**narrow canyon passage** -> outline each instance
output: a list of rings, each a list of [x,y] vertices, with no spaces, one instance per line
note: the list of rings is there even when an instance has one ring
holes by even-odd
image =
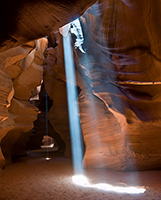
[[[0,23],[0,52],[0,200],[77,200],[161,200],[161,77],[161,28],[160,24],[161,0],[100,0],[46,0],[36,1],[28,0],[22,1],[16,0],[8,6],[8,1],[0,3]],[[68,77],[70,69],[73,68],[72,75]],[[52,146],[47,152],[44,146]],[[74,129],[77,123],[79,129]]]

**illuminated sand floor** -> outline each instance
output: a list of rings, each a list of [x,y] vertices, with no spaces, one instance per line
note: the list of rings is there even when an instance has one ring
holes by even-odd
[[[54,152],[48,153],[51,158],[49,161],[46,161],[46,153],[37,153],[29,152],[28,156],[17,159],[12,165],[7,166],[5,170],[0,170],[0,200],[68,200],[115,200],[119,199],[126,200],[138,200],[142,199],[147,200],[161,200],[161,171],[153,171],[131,172],[111,172],[107,170],[93,169],[94,170],[89,169],[85,171],[90,183],[94,185],[102,182],[107,183],[113,186],[125,187],[130,186],[145,186],[146,190],[144,194],[125,194],[113,192],[109,192],[93,188],[76,185],[72,182],[73,170],[72,163],[70,159],[66,158],[62,155]]]

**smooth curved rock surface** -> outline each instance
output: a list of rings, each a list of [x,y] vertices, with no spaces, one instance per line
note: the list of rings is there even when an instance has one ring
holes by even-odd
[[[15,156],[25,155],[26,153],[26,147],[25,145],[29,139],[29,135],[30,136],[28,132],[34,127],[33,122],[37,119],[38,111],[39,111],[38,108],[31,104],[30,102],[26,101],[18,100],[14,98],[13,97],[11,104],[11,105],[9,108],[9,112],[11,116],[15,123],[15,125],[14,129],[10,130],[3,139],[2,138],[1,145],[2,151],[7,163],[11,163],[12,162],[12,158],[13,154]],[[21,148],[17,149],[16,150],[15,152],[14,145],[18,140],[20,140],[19,143],[21,143]],[[23,139],[21,141],[20,138],[22,138]],[[26,135],[26,137],[24,136],[21,135]]]
[[[53,31],[56,30],[65,24],[73,20],[83,14],[86,9],[97,1],[93,0],[58,0],[60,1],[54,0],[27,0],[25,1],[17,0],[14,1],[6,1],[0,2],[0,6],[1,10],[0,15],[0,25],[1,29],[0,36],[0,52],[4,51],[8,49],[25,43],[48,35]],[[6,13],[7,10],[7,15]]]
[[[7,72],[6,73],[8,78],[11,82],[11,87],[13,80],[13,85],[14,93],[12,90],[12,96],[7,93],[6,89],[6,95],[8,94],[8,99],[10,99],[10,105],[6,109],[10,116],[3,122],[2,120],[1,127],[0,135],[1,147],[2,151],[1,156],[3,161],[2,164],[4,163],[4,156],[7,163],[12,163],[12,155],[17,156],[24,155],[26,150],[26,144],[29,138],[30,133],[28,132],[34,127],[33,123],[36,119],[39,111],[37,107],[31,104],[29,101],[36,86],[40,85],[42,80],[43,72],[42,64],[44,60],[43,53],[47,46],[47,39],[43,38],[35,42],[31,42],[21,46],[10,49],[0,54],[1,61],[6,68]],[[0,114],[1,118],[3,116]],[[15,147],[14,145],[18,145]]]
[[[84,159],[84,167],[106,168],[118,170],[131,170],[138,169],[142,170],[149,169],[157,169],[161,167],[161,152],[159,147],[161,143],[160,109],[161,103],[161,97],[160,92],[161,88],[160,75],[161,77],[160,66],[160,29],[156,28],[160,22],[155,19],[159,16],[160,6],[152,1],[119,1],[121,0],[113,1],[97,1],[101,4],[96,4],[85,13],[81,18],[85,39],[84,47],[87,54],[82,54],[77,49],[77,54],[79,58],[79,64],[77,68],[79,75],[78,84],[82,90],[81,94],[79,98],[81,122],[83,134],[86,146],[86,153]]]
[[[127,170],[140,169],[140,170],[161,168],[161,152],[160,148],[161,138],[161,127],[160,123],[161,117],[161,83],[160,79],[161,75],[160,44],[161,43],[160,14],[161,7],[160,0],[134,0],[99,0],[95,5],[90,8],[81,18],[85,38],[84,47],[86,54],[82,54],[78,49],[75,52],[75,56],[77,75],[77,83],[81,90],[79,98],[81,125],[86,147],[84,162],[85,167],[107,168],[117,170]],[[16,21],[12,26],[7,26],[10,22],[10,17],[6,17],[2,24],[4,26],[1,38],[1,51],[48,34],[83,13],[84,9],[90,5],[95,1],[64,1],[64,4],[56,4],[56,1],[42,1],[36,4],[29,1],[25,1],[26,5],[17,1],[11,12],[12,19]],[[56,70],[62,69],[56,67],[54,72],[51,66],[53,66],[57,59],[55,56],[57,47],[53,50],[53,56],[49,62],[48,66],[45,70],[47,79],[46,85],[49,95],[58,100],[55,104],[55,108],[60,108],[57,112],[63,111],[61,106],[66,104],[64,97],[65,87],[64,80]],[[16,75],[20,73],[16,64],[15,71]],[[57,118],[53,115],[55,109],[49,118]],[[61,112],[60,119],[64,119],[62,114]],[[7,110],[3,117],[7,116]],[[2,8],[7,5],[3,3]],[[54,93],[50,92],[55,88]],[[9,90],[5,98],[9,95]],[[18,57],[16,61],[20,62]],[[33,22],[30,18],[34,18]]]

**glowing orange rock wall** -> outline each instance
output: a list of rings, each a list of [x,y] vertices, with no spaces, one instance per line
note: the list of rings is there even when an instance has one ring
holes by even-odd
[[[7,162],[11,162],[11,157],[13,153],[13,149],[12,149],[14,145],[21,136],[29,131],[33,128],[33,123],[37,118],[38,112],[38,108],[31,104],[29,101],[36,86],[40,85],[42,80],[43,70],[42,66],[44,59],[43,53],[47,46],[47,39],[43,38],[35,42],[31,42],[22,46],[17,47],[6,51],[0,54],[1,58],[3,58],[3,63],[7,70],[8,74],[8,78],[11,82],[11,87],[13,81],[13,90],[10,105],[7,110],[9,114],[7,121],[11,123],[5,128],[4,126],[4,122],[2,122],[2,129],[0,133],[1,144],[1,148]],[[21,149],[18,149],[16,153],[18,155],[24,155],[25,147],[22,154]],[[1,160],[4,160],[3,156],[1,154]],[[25,135],[27,139],[30,135]],[[25,140],[24,143],[25,146]]]
[[[161,30],[158,25],[157,17],[160,11],[159,0],[158,4],[151,1],[128,1],[109,1],[100,1],[90,9],[81,17],[85,38],[84,48],[86,49],[86,54],[82,54],[77,50],[79,58],[79,64],[76,69],[80,72],[82,82],[78,83],[82,90],[80,97],[80,112],[82,129],[86,147],[86,151],[84,159],[84,166],[89,167],[100,167],[118,170],[145,169],[161,168],[161,151],[159,147],[161,143],[161,127],[160,123],[161,115],[160,116],[161,97],[160,93],[161,87],[160,76],[161,78],[160,64],[160,34]]]
[[[38,53],[38,55],[42,54],[41,49],[37,50],[34,55],[35,56],[33,64],[30,63],[30,59],[26,58],[26,56],[29,52],[29,48],[31,51],[31,46],[26,43],[50,34],[51,31],[56,30],[63,25],[71,21],[79,16],[91,5],[96,1],[94,0],[81,1],[76,0],[66,1],[63,0],[58,2],[53,0],[51,1],[30,1],[32,0],[22,1],[17,0],[8,4],[7,0],[1,3],[1,7],[0,18],[1,18],[0,25],[1,29],[0,34],[0,52],[2,52],[1,66],[2,77],[0,77],[2,81],[0,86],[3,94],[0,98],[0,119],[1,124],[0,141],[7,132],[15,126],[13,119],[9,120],[8,109],[7,110],[8,100],[12,99],[13,94],[11,77],[13,79],[13,83],[15,90],[16,102],[19,98],[21,102],[16,105],[22,105],[22,101],[30,99],[31,92],[37,83],[37,81],[40,82],[39,77],[42,76],[42,69],[36,65],[40,65],[39,61],[40,61],[36,54]],[[20,65],[23,65],[22,60],[28,64],[31,64],[32,69],[21,69]],[[4,164],[4,159],[0,148],[0,157],[1,161],[0,162]],[[36,76],[31,80],[28,76],[33,76],[33,71],[40,76]],[[4,67],[5,66],[10,76],[9,77]],[[7,127],[6,131],[4,131],[4,127]],[[14,48],[19,45],[23,45],[16,48]],[[8,13],[6,16],[6,9]],[[5,118],[8,121],[4,121]],[[3,128],[3,134],[1,133]],[[14,49],[7,50],[11,48]]]
[[[160,135],[161,129],[160,121],[161,117],[161,94],[160,96],[161,84],[160,80],[161,74],[160,48],[161,38],[160,20],[159,18],[161,9],[159,0],[137,0],[133,1],[129,0],[99,0],[96,4],[87,11],[81,18],[85,38],[84,47],[86,54],[82,54],[79,50],[75,50],[76,59],[77,83],[81,90],[79,98],[81,125],[86,148],[85,156],[83,163],[85,167],[107,168],[116,170],[147,169],[154,169],[161,168],[161,149],[160,151],[161,137]],[[8,23],[13,21],[9,18],[3,22],[1,47],[1,51],[5,50],[30,40],[44,36],[78,16],[95,1],[73,1],[67,2],[62,0],[58,6],[54,1],[50,4],[42,0],[40,4],[34,4],[30,2],[25,5],[22,4],[13,8],[11,18],[17,22],[8,28]],[[22,93],[25,87],[23,82],[24,78],[20,79],[21,71],[17,64],[15,64],[15,72],[8,72],[13,78],[17,76],[20,78],[13,81],[15,89],[15,95],[23,101],[30,97],[30,93]],[[2,113],[2,118],[7,117],[6,100],[12,88],[12,83],[2,66],[2,71],[5,75],[7,84],[2,86],[2,91],[8,91],[4,95],[1,107]],[[51,85],[46,82],[46,88],[50,96],[56,95],[57,91],[52,94],[52,84],[57,82],[50,77]],[[11,121],[0,126],[14,127],[14,122]],[[55,119],[53,116],[54,111],[48,114],[52,124]],[[69,8],[73,5],[73,9],[62,10],[65,4]],[[30,81],[28,86],[31,90],[33,87]],[[16,57],[16,62],[24,58]],[[19,9],[17,16],[12,14]],[[66,90],[64,89],[60,83],[61,92]],[[8,70],[10,65],[10,59],[7,63]],[[55,106],[61,102],[55,102]],[[50,74],[47,68],[46,73]],[[11,126],[7,125],[11,122]]]

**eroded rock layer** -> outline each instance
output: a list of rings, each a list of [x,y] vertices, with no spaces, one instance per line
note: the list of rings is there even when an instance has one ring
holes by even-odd
[[[40,0],[42,1],[36,0],[35,1],[29,0],[24,1],[18,0],[12,1],[14,2],[6,1],[0,2],[1,11],[0,14],[0,25],[1,29],[0,36],[0,52],[5,50],[25,43],[48,35],[52,31],[57,29],[67,23],[71,21],[79,16],[90,6],[96,1],[94,0],[58,0],[60,1],[54,0]],[[6,13],[7,10],[7,15]]]
[[[137,0],[133,1],[129,0],[99,0],[94,6],[90,7],[87,11],[80,19],[82,25],[84,36],[83,52],[78,49],[74,50],[77,79],[77,84],[81,90],[78,99],[80,110],[80,118],[83,136],[86,146],[86,150],[83,162],[85,167],[105,168],[117,170],[127,170],[140,169],[140,170],[161,168],[161,152],[160,148],[161,140],[161,93],[161,83],[160,79],[161,75],[160,44],[161,37],[160,20],[158,16],[160,16],[161,4],[160,0]],[[80,15],[94,1],[48,1],[34,2],[27,1],[21,3],[17,0],[14,4],[11,13],[11,19],[9,15],[3,20],[1,38],[1,51],[23,43],[30,40],[44,36]],[[45,73],[44,80],[46,90],[53,101],[53,106],[49,113],[49,119],[51,123],[69,145],[69,129],[67,111],[66,92],[63,57],[61,39],[59,38],[58,47],[46,49],[47,62],[44,68]],[[15,96],[18,100],[18,105],[25,105],[21,102],[29,99],[32,91],[37,84],[33,81],[25,77],[33,77],[30,72],[38,69],[38,80],[42,75],[41,62],[37,63],[39,59],[35,58],[36,50],[26,52],[27,57],[23,57],[24,53],[16,53],[22,49],[16,48],[4,52],[2,60],[6,62],[6,68],[12,79],[15,90]],[[0,99],[1,125],[5,127],[7,131],[15,126],[13,121],[8,118],[8,122],[4,120],[8,115],[7,111],[8,97],[12,87],[12,83],[10,78],[4,71],[5,63],[1,62],[2,69],[0,74],[0,78],[6,77],[2,84],[2,98]],[[30,68],[21,67],[25,62],[27,66],[32,66],[31,71]],[[8,56],[8,52],[12,52],[13,56]],[[2,9],[8,4],[3,3]],[[33,112],[33,118],[37,115]],[[75,42],[75,35],[72,40]],[[15,119],[20,119],[17,115]],[[3,134],[7,134],[5,130]],[[13,21],[16,23],[9,23]]]
[[[3,155],[1,153],[1,161],[2,159],[4,164],[4,156],[8,164],[12,161],[12,155],[14,154],[18,156],[25,154],[25,144],[29,138],[29,133],[27,134],[33,127],[33,123],[37,118],[38,112],[39,112],[38,108],[31,104],[28,100],[32,97],[32,93],[36,87],[41,84],[42,77],[43,73],[43,69],[41,65],[43,64],[44,58],[43,53],[47,46],[47,39],[43,38],[35,42],[31,42],[21,46],[10,49],[0,54],[1,63],[3,64],[3,70],[6,70],[6,77],[8,77],[8,81],[10,84],[10,90],[13,92],[9,95],[8,91],[5,87],[6,94],[6,98],[10,103],[10,104],[6,109],[7,113],[8,111],[8,116],[6,116],[6,120],[1,122],[1,130],[0,135],[1,147]],[[18,141],[21,148],[14,150],[14,144]],[[4,79],[3,84],[7,85]],[[6,104],[8,103],[6,99]],[[5,78],[4,74],[3,78]],[[12,89],[13,84],[13,91]],[[3,115],[0,116],[3,117]]]
[[[89,9],[81,18],[81,22],[83,27],[85,40],[84,47],[86,50],[86,54],[82,54],[77,50],[79,60],[77,70],[81,76],[82,84],[78,79],[78,83],[82,90],[81,95],[79,98],[80,106],[81,123],[86,146],[86,152],[84,160],[84,166],[89,167],[100,167],[119,170],[144,169],[154,169],[161,167],[161,152],[159,147],[161,142],[160,108],[161,102],[160,90],[161,88],[160,55],[159,51],[160,45],[160,29],[156,28],[160,22],[155,19],[159,15],[160,3],[156,4],[152,1],[137,1],[133,2],[129,1],[110,1],[100,1]]]

